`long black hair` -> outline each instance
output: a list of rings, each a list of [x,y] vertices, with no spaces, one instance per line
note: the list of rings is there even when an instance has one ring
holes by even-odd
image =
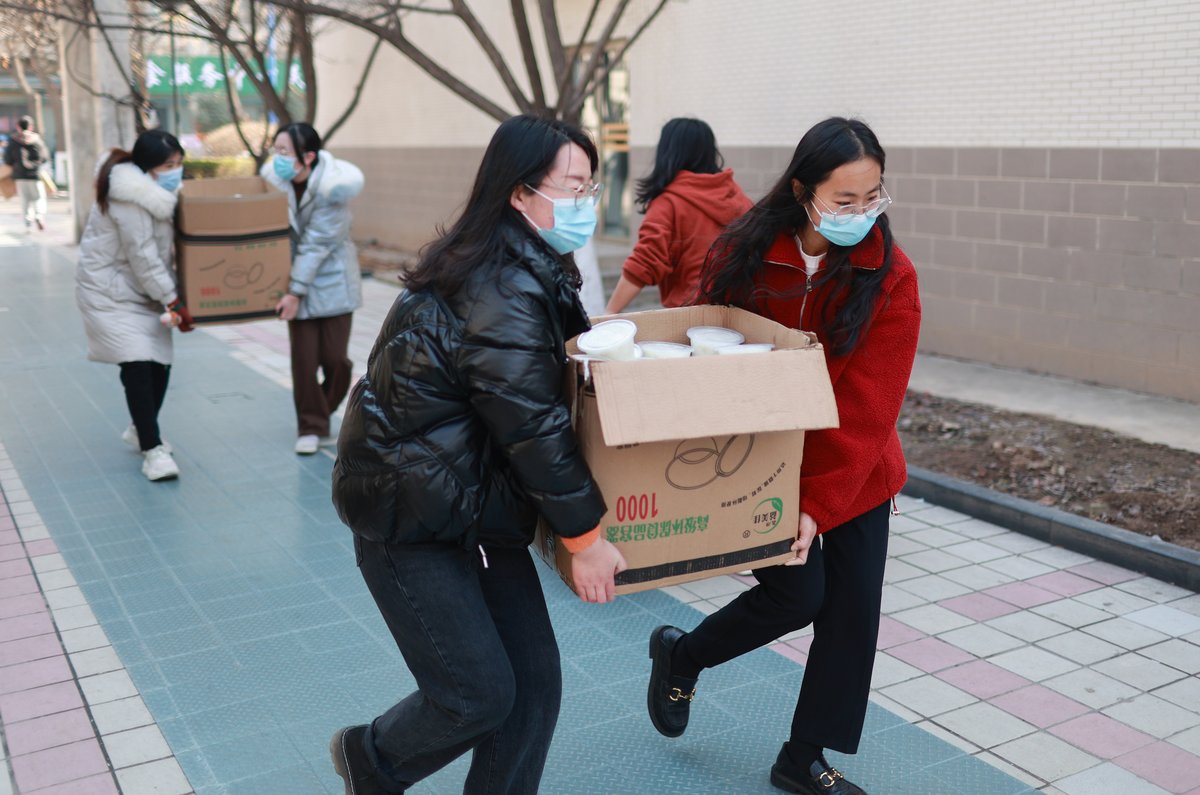
[[[715,136],[710,126],[702,120],[691,118],[674,118],[667,122],[662,129],[658,143],[653,170],[647,177],[638,180],[635,199],[639,212],[645,213],[650,202],[662,193],[682,170],[703,174],[712,174],[720,172],[724,165],[724,160],[717,147]]]
[[[322,139],[315,129],[309,124],[305,122],[291,122],[278,130],[275,137],[286,135],[292,143],[294,154],[301,168],[308,166],[304,159],[304,154],[309,153],[319,154],[323,147]]]
[[[803,289],[783,294],[757,284],[765,254],[781,231],[802,230],[811,222],[804,206],[813,199],[814,191],[837,167],[866,158],[877,161],[883,173],[886,155],[873,131],[861,120],[832,117],[817,124],[802,137],[786,170],[763,199],[727,228],[710,249],[701,278],[700,297],[708,303],[729,304],[749,309],[758,309],[765,298],[797,298]],[[873,310],[883,280],[892,265],[893,238],[886,212],[874,222],[882,234],[883,266],[874,270],[852,268],[849,256],[854,247],[829,246],[826,266],[816,279],[835,283],[825,307],[816,307],[822,334],[836,356],[853,351]],[[844,298],[832,318],[826,309]],[[791,181],[799,181],[803,192],[797,198]]]
[[[431,288],[445,296],[455,294],[472,271],[504,250],[503,228],[507,223],[528,230],[528,225],[509,203],[514,191],[523,186],[540,184],[552,168],[562,147],[573,143],[585,150],[593,175],[598,167],[598,153],[589,136],[577,126],[558,120],[527,115],[508,118],[496,130],[484,154],[471,192],[461,215],[448,230],[438,227],[438,237],[424,248],[417,264],[405,278],[405,285],[412,290]],[[564,269],[577,288],[581,281],[572,255],[565,255],[560,258]]]
[[[103,213],[107,213],[111,171],[114,166],[120,163],[131,162],[143,172],[147,172],[164,164],[176,153],[182,157],[185,153],[183,147],[175,136],[163,130],[153,129],[141,133],[136,140],[131,152],[114,148],[97,173],[95,184],[97,203]]]

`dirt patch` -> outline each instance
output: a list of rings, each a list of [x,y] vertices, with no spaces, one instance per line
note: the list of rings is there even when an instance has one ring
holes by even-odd
[[[1195,549],[1200,549],[1200,455],[1146,442],[1100,429],[909,391],[898,425],[907,458],[915,465],[1017,497]]]

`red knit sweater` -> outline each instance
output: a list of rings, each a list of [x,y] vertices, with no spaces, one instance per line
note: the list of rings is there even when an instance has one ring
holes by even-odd
[[[777,238],[765,256],[760,282],[776,290],[802,292],[792,299],[767,299],[760,314],[790,327],[815,332],[825,346],[826,359],[839,412],[840,428],[807,432],[801,472],[800,509],[814,518],[819,532],[825,532],[863,514],[895,496],[907,480],[906,464],[896,427],[917,348],[921,311],[915,267],[897,245],[892,248],[892,261],[868,325],[862,330],[857,347],[846,356],[834,356],[822,331],[816,328],[815,311],[820,309],[833,288],[830,284],[815,286],[805,300],[802,293],[807,277],[795,237],[785,233]],[[882,232],[876,227],[851,253],[851,265],[857,268],[877,269],[883,265]]]
[[[639,287],[655,284],[659,286],[662,304],[669,308],[693,303],[705,257],[711,244],[730,222],[742,215],[751,207],[751,202],[734,180],[732,170],[727,169],[716,174],[701,174],[682,170],[662,193],[651,201],[639,231],[637,244],[623,266],[623,276]]]

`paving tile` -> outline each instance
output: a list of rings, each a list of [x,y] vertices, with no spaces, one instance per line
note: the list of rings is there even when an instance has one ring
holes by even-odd
[[[1143,577],[1116,584],[1115,588],[1154,603],[1163,603],[1188,597],[1194,595],[1192,591],[1149,577]]]
[[[1083,627],[1110,619],[1112,614],[1098,608],[1067,598],[1034,607],[1030,610],[1036,614],[1075,628]]]
[[[1025,557],[1045,564],[1057,569],[1063,569],[1092,562],[1093,558],[1064,548],[1051,545],[1044,548],[1024,553]]]
[[[1171,607],[1188,612],[1194,615],[1200,615],[1200,594],[1196,594],[1180,599],[1174,600],[1168,603]]]
[[[965,626],[973,623],[970,619],[937,605],[924,605],[891,614],[891,617],[918,630],[931,635]]]
[[[974,591],[979,591],[1014,581],[1012,576],[979,565],[972,565],[942,573],[941,576],[963,585]]]
[[[11,764],[17,785],[23,791],[32,792],[39,789],[80,779],[107,771],[108,767],[98,742],[94,739],[89,739],[11,758]]]
[[[116,775],[122,791],[123,795],[187,795],[193,790],[179,765],[174,759],[164,759],[116,771]]]
[[[157,726],[149,725],[128,730],[110,734],[104,736],[104,746],[114,768],[120,769],[172,756],[172,752]]]
[[[931,527],[923,530],[918,530],[908,534],[907,538],[931,548],[944,548],[951,545],[960,544],[967,540],[964,536],[958,534],[951,529],[940,527]]]
[[[0,644],[0,667],[12,665],[61,655],[62,648],[56,635],[49,634],[22,638]]]
[[[982,624],[973,624],[965,627],[940,634],[939,638],[977,657],[984,658],[1025,645],[1022,641],[1008,634]]]
[[[4,728],[5,741],[12,757],[95,737],[95,732],[86,710],[80,708],[18,722],[6,724]]]
[[[114,649],[110,646],[75,653],[71,655],[71,662],[78,676],[83,677],[117,670],[124,667],[122,662]]]
[[[944,577],[933,574],[906,580],[898,583],[896,587],[921,597],[927,601],[931,602],[968,594],[968,588]]]
[[[1130,652],[1108,660],[1103,661],[1092,666],[1095,670],[1142,691],[1150,691],[1186,676],[1183,671],[1144,656],[1147,651],[1159,648],[1165,644],[1159,646],[1149,647],[1138,652]],[[1178,642],[1184,641],[1168,641],[1167,643]]]
[[[39,584],[37,578],[31,575],[25,575],[0,579],[0,599],[5,599],[12,596],[21,596],[35,594],[39,591]]]
[[[1104,588],[1079,595],[1076,599],[1085,604],[1102,609],[1114,615],[1121,615],[1150,607],[1155,603],[1119,589],[1114,586]]]
[[[1107,563],[1098,560],[1071,567],[1067,571],[1096,581],[1106,585],[1114,585],[1121,582],[1137,579],[1140,575],[1127,569]]]
[[[1031,579],[1027,583],[1066,597],[1070,597],[1090,591],[1099,589],[1101,585],[1093,580],[1065,571],[1058,571]]]
[[[12,596],[0,599],[0,619],[4,619],[36,613],[44,612],[46,608],[43,597],[39,594],[31,594]],[[23,572],[11,576],[20,576]],[[0,571],[0,577],[5,576]],[[1,569],[5,564],[0,564]]]
[[[1140,624],[1136,623],[1125,618],[1117,617],[1104,622],[1084,627],[1082,631],[1129,650],[1135,650],[1167,640],[1169,636]]]
[[[900,611],[920,606],[927,603],[923,598],[901,589],[895,584],[884,584],[882,591],[881,611],[885,615],[890,615]]]
[[[929,675],[903,682],[883,689],[882,693],[889,698],[893,699],[922,716],[931,717],[965,706],[975,701],[974,697],[934,677]]]
[[[1078,668],[1077,664],[1044,650],[1033,647],[1024,647],[995,655],[990,659],[993,663],[1014,673],[1036,682],[1054,677]]]
[[[1200,713],[1200,678],[1194,677],[1188,677],[1153,691],[1155,695],[1190,711]]]
[[[1134,728],[1161,739],[1200,725],[1200,715],[1182,708],[1151,694],[1141,694],[1102,709],[1105,714]]]
[[[73,673],[64,655],[58,655],[0,668],[0,695],[17,692],[73,679]]]
[[[924,523],[943,526],[965,521],[973,518],[961,513],[944,507],[931,505],[918,511],[914,510],[910,513]]]
[[[140,696],[126,698],[95,705],[91,707],[91,712],[97,728],[102,735],[104,735],[154,723],[154,720]]]
[[[992,749],[996,755],[1048,782],[1053,782],[1088,769],[1099,763],[1099,759],[1078,749],[1064,741],[1044,733],[1038,733],[1020,738]]]
[[[884,583],[894,583],[926,575],[927,571],[923,569],[897,558],[889,558],[885,565],[885,572]]]
[[[953,523],[954,532],[972,539],[980,539],[998,536],[1017,535],[1011,531],[994,524],[978,519],[970,519]]]
[[[102,647],[109,646],[110,642],[104,630],[99,626],[91,626],[78,629],[60,632],[63,648],[69,653],[74,653],[80,651]]]
[[[1114,760],[1116,764],[1152,783],[1174,793],[1184,793],[1200,785],[1200,758],[1174,745],[1164,742],[1157,742],[1130,752]]]
[[[43,611],[0,620],[0,643],[41,635],[50,634],[56,631],[48,613]]]
[[[935,674],[938,678],[980,699],[990,699],[1003,693],[1019,689],[1032,683],[1026,679],[984,660],[977,660],[940,671]]]
[[[1081,631],[1076,630],[1049,638],[1038,642],[1037,646],[1081,665],[1091,665],[1103,660],[1117,656],[1123,652],[1122,648]]]
[[[1001,534],[988,538],[988,543],[1005,550],[1015,555],[1019,555],[1048,547],[1047,543],[1029,536],[1010,531],[1006,531]],[[1045,570],[1038,573],[1046,573]]]
[[[924,671],[885,653],[876,653],[872,676],[872,688],[877,690],[924,675]]]
[[[1035,642],[1070,630],[1067,626],[1027,611],[1023,611],[989,620],[985,623],[989,626],[1002,631],[1027,642]]]
[[[30,795],[121,795],[111,774],[107,772],[38,790]]]
[[[694,594],[697,598],[708,599],[728,594],[736,594],[749,589],[746,584],[730,576],[717,576],[684,584],[680,587]]]
[[[1025,609],[1055,601],[1061,598],[1058,594],[1024,582],[1015,582],[988,589],[982,593],[1009,603],[1021,608]]]
[[[1179,733],[1169,738],[1172,743],[1195,755],[1200,756],[1200,725]]]
[[[45,593],[45,598],[48,605],[53,611],[62,608],[79,606],[87,603],[86,597],[78,586],[63,588],[51,590]]]
[[[59,629],[63,631],[99,624],[96,617],[88,604],[51,610],[54,620]]]
[[[924,633],[906,624],[900,622],[888,615],[883,615],[880,619],[877,648],[882,649],[920,639],[926,636]]]
[[[1088,707],[1043,686],[1039,685],[1031,685],[993,698],[990,703],[1040,728],[1048,727],[1090,711]]]
[[[1148,782],[1111,762],[1107,762],[1059,780],[1054,783],[1066,795],[1101,795],[1105,793],[1119,793],[1123,795],[1169,795],[1167,791]]]
[[[121,670],[80,678],[79,685],[90,705],[95,705],[129,697],[139,694],[126,671]]]
[[[974,660],[971,655],[955,647],[936,638],[925,638],[923,639],[891,648],[888,652],[891,656],[927,672],[932,672]]]
[[[69,569],[57,570],[59,571],[41,573],[37,575],[36,579],[41,584],[41,588],[46,591],[75,586],[77,582],[74,576]]]
[[[888,555],[891,557],[898,557],[903,555],[926,550],[929,548],[926,544],[919,543],[913,540],[908,536],[891,534],[888,541]]]
[[[1093,712],[1071,719],[1049,729],[1051,733],[1102,759],[1111,759],[1155,742],[1155,738],[1131,728],[1103,714]]]
[[[1084,668],[1044,681],[1045,686],[1095,709],[1100,709],[1137,695],[1140,691],[1095,670]]]
[[[1194,643],[1184,640],[1174,638],[1161,643],[1142,648],[1139,653],[1191,675],[1200,674],[1200,647]]]
[[[1009,603],[983,593],[969,593],[969,594],[941,600],[939,605],[976,621],[983,621],[1016,612],[1019,608]]]
[[[904,562],[930,573],[939,573],[968,565],[971,562],[937,549],[931,549],[926,551],[911,554],[903,557],[899,562]]]
[[[1200,630],[1200,617],[1187,612],[1173,608],[1168,605],[1159,604],[1145,609],[1127,613],[1123,618],[1151,628],[1170,636],[1181,637]]]
[[[978,702],[938,716],[933,720],[941,726],[981,748],[991,748],[1036,731],[1034,726],[987,703]]]

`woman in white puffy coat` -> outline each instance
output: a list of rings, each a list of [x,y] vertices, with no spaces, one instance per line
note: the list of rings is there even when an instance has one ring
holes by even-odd
[[[183,148],[173,135],[153,129],[140,134],[131,152],[114,149],[97,172],[96,202],[89,215],[82,238],[76,278],[76,296],[87,336],[89,360],[118,365],[132,422],[121,438],[143,453],[143,474],[153,482],[178,477],[179,471],[168,446],[161,439],[157,420],[166,392],[173,352],[171,327],[161,322],[164,311],[172,313],[180,331],[192,331],[192,319],[178,296],[172,254],[173,220],[182,173]]]
[[[305,455],[317,452],[321,438],[330,436],[330,418],[350,390],[352,364],[348,357],[352,312],[361,305],[361,279],[356,249],[350,237],[351,213],[347,203],[362,190],[364,181],[361,170],[323,150],[319,134],[305,122],[288,123],[275,135],[273,159],[264,165],[260,176],[288,195],[292,253],[292,265],[288,292],[276,307],[281,319],[288,321],[294,401],[298,426],[295,453]]]

